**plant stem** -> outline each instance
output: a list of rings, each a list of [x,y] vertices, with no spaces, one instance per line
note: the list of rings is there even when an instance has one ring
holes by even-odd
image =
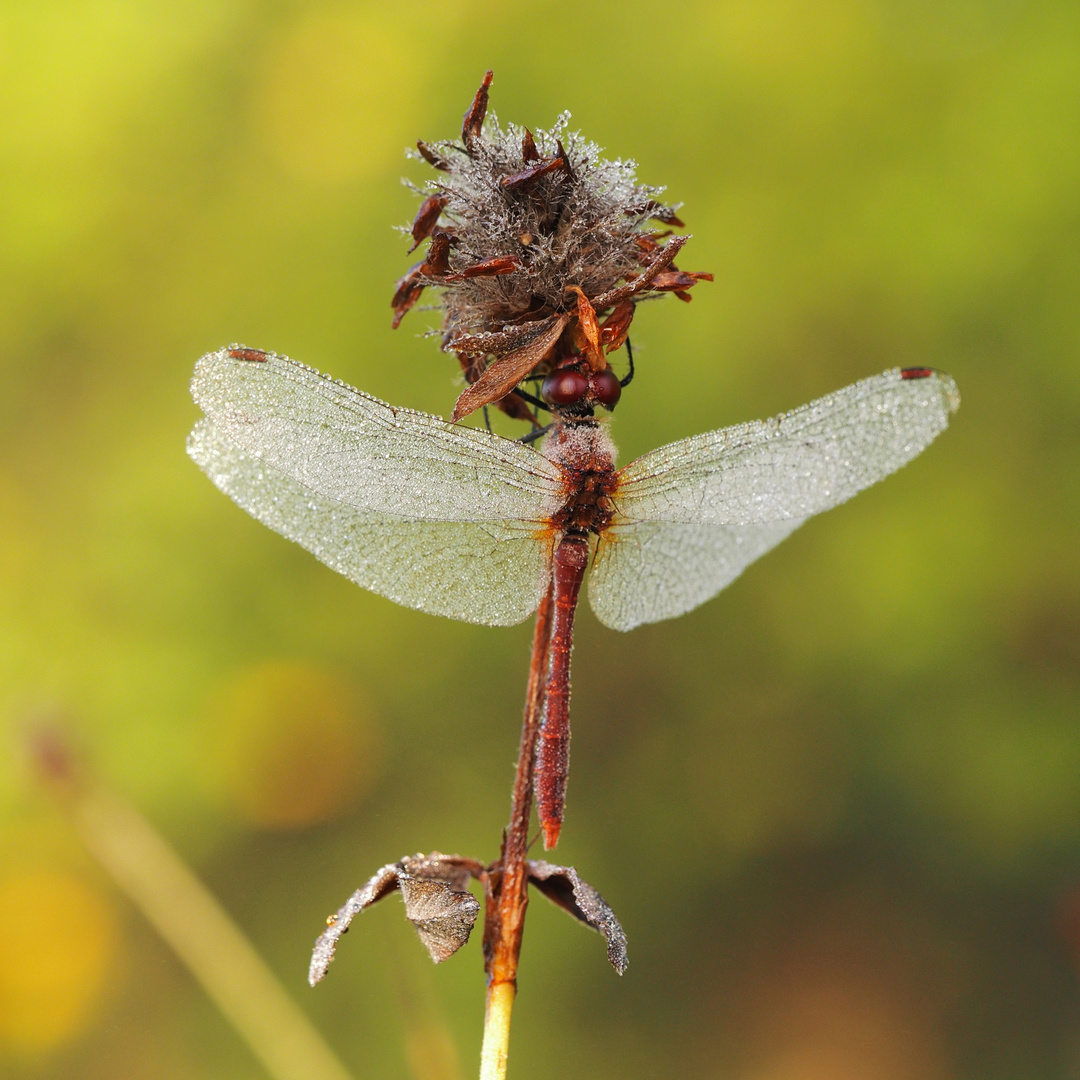
[[[94,782],[74,779],[66,748],[51,734],[37,738],[33,747],[39,772],[61,801],[89,851],[167,943],[274,1080],[350,1080],[350,1075],[223,907],[154,828],[136,809]]]
[[[501,1080],[506,1076],[511,1015],[516,989],[514,982],[489,983],[485,1015],[484,1035],[481,1054],[480,1080]]]
[[[487,871],[485,886],[486,902],[484,941],[485,967],[488,981],[480,1080],[503,1080],[506,1073],[511,1013],[516,990],[516,976],[528,899],[526,862],[532,806],[535,753],[543,710],[551,633],[553,600],[550,586],[537,611],[525,709],[513,791],[511,818],[504,834],[500,861]]]

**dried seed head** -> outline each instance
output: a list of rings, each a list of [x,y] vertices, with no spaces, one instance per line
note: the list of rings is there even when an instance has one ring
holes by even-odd
[[[623,345],[636,301],[651,293],[673,291],[686,300],[695,281],[712,276],[678,271],[671,261],[686,239],[654,231],[651,220],[681,227],[674,208],[660,202],[661,189],[637,184],[632,161],[605,161],[598,146],[567,129],[569,113],[563,113],[550,131],[501,126],[487,111],[489,71],[463,121],[462,142],[418,143],[419,156],[441,173],[425,187],[423,204],[409,232],[415,245],[430,238],[427,257],[399,282],[393,301],[396,327],[427,285],[442,287],[444,348],[457,354],[470,384],[454,412],[455,419],[494,401],[513,417],[534,419],[522,399],[510,394],[524,377],[567,366],[596,371],[606,369],[605,353]]]

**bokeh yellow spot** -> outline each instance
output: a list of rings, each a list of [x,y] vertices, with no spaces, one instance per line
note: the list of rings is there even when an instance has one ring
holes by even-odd
[[[290,27],[270,49],[264,63],[255,105],[257,124],[268,148],[288,170],[309,182],[335,185],[377,174],[402,160],[401,132],[412,130],[421,94],[417,92],[418,67],[406,49],[402,33],[385,23],[377,13],[337,13],[312,16]]]
[[[14,1058],[33,1059],[54,1046],[70,1039],[85,1027],[101,997],[114,956],[117,937],[113,912],[103,895],[85,881],[70,874],[52,871],[28,871],[0,879],[0,1040],[6,1053]]]
[[[338,817],[371,789],[378,775],[380,762],[378,730],[368,709],[361,705],[352,687],[336,674],[319,666],[295,662],[274,662],[240,671],[224,688],[212,710],[218,764],[227,798],[239,813],[258,826],[286,829],[306,827]]]

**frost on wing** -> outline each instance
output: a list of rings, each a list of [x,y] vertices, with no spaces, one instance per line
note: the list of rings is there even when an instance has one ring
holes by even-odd
[[[916,380],[896,369],[860,381],[780,416],[702,434],[652,451],[619,471],[615,524],[649,521],[703,525],[745,526],[804,519],[839,505],[914,459],[944,430],[960,403],[956,385],[950,377],[937,371]]]
[[[248,455],[276,469],[314,493],[366,513],[399,516],[418,521],[468,522],[544,521],[560,507],[563,497],[562,473],[534,449],[478,429],[455,426],[436,416],[394,406],[282,356],[267,352],[258,364],[243,358],[244,347],[233,347],[205,355],[196,363],[191,394],[216,429]]]
[[[197,366],[192,392],[207,414],[189,436],[188,452],[216,486],[262,523],[313,552],[322,562],[367,589],[411,608],[487,625],[513,625],[534,611],[545,588],[550,543],[542,536],[542,525],[565,501],[563,475],[555,465],[531,448],[478,430],[456,427],[436,417],[388,405],[280,356],[238,346],[202,357]]]

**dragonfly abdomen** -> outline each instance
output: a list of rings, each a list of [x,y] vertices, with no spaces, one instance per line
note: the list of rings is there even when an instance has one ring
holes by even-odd
[[[544,710],[536,761],[535,786],[539,819],[543,828],[546,848],[554,848],[562,825],[569,760],[569,715],[570,669],[574,617],[581,584],[589,558],[588,540],[584,534],[574,532],[564,535],[553,556],[554,612],[550,643],[549,664]]]

